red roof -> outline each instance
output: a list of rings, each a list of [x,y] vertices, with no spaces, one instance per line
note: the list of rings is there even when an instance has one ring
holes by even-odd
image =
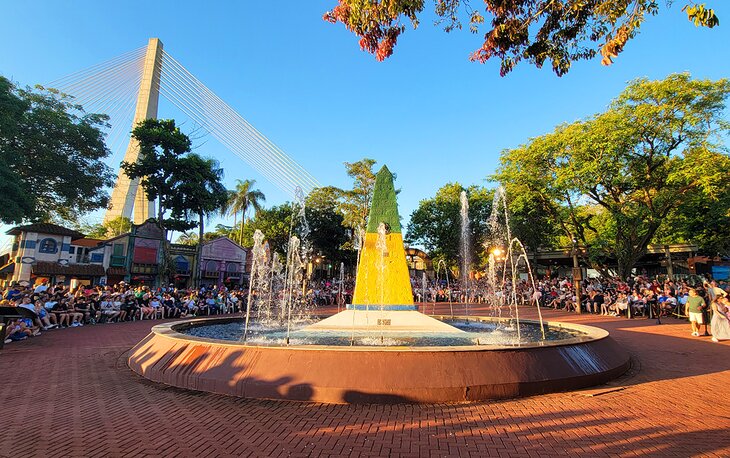
[[[71,245],[78,246],[94,248],[98,246],[99,244],[105,241],[101,239],[87,238],[81,238],[77,239],[73,239]]]

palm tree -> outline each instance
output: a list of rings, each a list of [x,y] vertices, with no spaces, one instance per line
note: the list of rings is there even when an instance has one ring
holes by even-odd
[[[245,215],[249,207],[253,207],[256,213],[262,208],[262,203],[265,202],[265,196],[260,190],[254,189],[255,180],[238,180],[235,188],[230,194],[227,207],[230,214],[236,218],[237,213],[241,212],[241,216],[239,234],[239,244],[242,244],[242,237],[245,219]]]
[[[189,245],[193,246],[198,244],[199,235],[191,231],[189,232],[183,232],[177,239],[176,243],[185,245]]]

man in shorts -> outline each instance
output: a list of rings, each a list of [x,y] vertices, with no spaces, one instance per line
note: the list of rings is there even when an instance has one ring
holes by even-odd
[[[689,297],[687,298],[686,309],[687,313],[688,313],[692,331],[692,336],[699,336],[699,331],[700,327],[703,323],[703,311],[706,306],[704,299],[698,295],[695,288],[689,288]]]

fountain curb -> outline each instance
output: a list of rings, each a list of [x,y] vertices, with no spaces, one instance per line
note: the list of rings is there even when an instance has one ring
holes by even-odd
[[[546,345],[450,347],[347,347],[313,346],[261,347],[185,335],[177,331],[181,326],[220,323],[239,318],[208,318],[159,325],[129,352],[128,365],[134,372],[153,381],[177,387],[247,398],[278,399],[332,403],[427,403],[483,401],[574,390],[604,383],[623,374],[630,366],[630,356],[603,329],[588,326],[559,323],[567,328],[588,329],[594,332],[594,338],[578,341],[574,339]]]

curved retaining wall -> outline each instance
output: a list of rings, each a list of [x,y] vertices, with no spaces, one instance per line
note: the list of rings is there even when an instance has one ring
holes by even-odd
[[[531,344],[517,348],[488,346],[460,347],[343,347],[309,346],[272,347],[250,346],[228,341],[198,338],[176,332],[180,327],[232,321],[224,318],[196,320],[154,326],[150,334],[131,349],[128,364],[133,371],[150,380],[182,388],[248,398],[279,399],[333,403],[423,403],[456,402],[509,398],[577,389],[604,383],[624,373],[630,367],[629,355],[602,329],[586,326],[560,323],[561,326],[587,332],[590,336],[545,345]]]

